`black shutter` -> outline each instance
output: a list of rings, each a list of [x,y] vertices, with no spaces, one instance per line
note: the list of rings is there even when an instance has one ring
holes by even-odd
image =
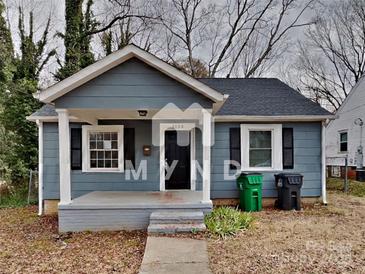
[[[293,169],[294,167],[294,147],[293,128],[283,128],[283,132],[282,138],[283,136],[283,168],[286,169]]]
[[[230,159],[231,161],[235,161],[241,164],[241,150],[240,143],[241,145],[240,134],[240,128],[230,128]],[[236,166],[231,164],[230,167],[230,169],[236,169]]]
[[[124,152],[125,166],[128,167],[126,163],[127,160],[131,162],[133,165],[134,168],[135,166],[135,129],[133,128],[124,128]]]
[[[81,170],[82,166],[82,129],[80,128],[71,128],[71,169],[74,170]]]

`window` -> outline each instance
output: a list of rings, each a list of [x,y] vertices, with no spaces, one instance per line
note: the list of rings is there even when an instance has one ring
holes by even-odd
[[[234,161],[239,163],[240,165],[241,163],[241,159],[240,140],[240,128],[230,128],[230,161]],[[230,165],[230,169],[236,169],[236,166],[232,164]]]
[[[242,166],[242,170],[250,170],[254,171],[267,170],[282,170],[282,126],[279,124],[264,124],[260,125],[250,124],[243,124],[241,127],[241,147],[243,148],[241,152]]]
[[[283,147],[283,168],[286,169],[293,169],[294,167],[294,143],[293,128],[283,128],[282,131],[283,143],[282,141]]]
[[[123,126],[83,126],[83,154],[87,157],[83,157],[83,171],[123,171],[123,137]]]
[[[339,134],[340,152],[347,152],[348,150],[348,132],[340,132]]]

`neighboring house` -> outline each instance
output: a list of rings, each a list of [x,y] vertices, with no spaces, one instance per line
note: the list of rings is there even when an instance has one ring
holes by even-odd
[[[352,90],[346,99],[336,113],[337,119],[330,121],[327,127],[326,160],[328,175],[334,177],[343,177],[345,169],[345,159],[347,156],[350,177],[355,177],[355,172],[356,166],[360,163],[358,150],[360,145],[364,146],[365,142],[365,134],[361,134],[361,132],[365,127],[360,125],[362,120],[365,124],[365,79],[363,76]],[[363,165],[365,165],[365,159],[362,159]]]
[[[213,202],[222,203],[238,198],[234,167],[239,163],[242,171],[264,173],[263,198],[276,198],[277,194],[274,182],[274,174],[281,172],[298,172],[304,174],[303,197],[316,198],[322,196],[325,203],[324,126],[326,120],[333,118],[331,114],[277,79],[195,79],[134,45],[128,45],[66,79],[37,94],[37,98],[46,105],[27,118],[38,123],[39,131],[40,214],[50,212],[53,204],[58,208],[60,231],[147,228],[151,212],[162,210],[205,212],[211,211]],[[165,172],[165,167],[175,167],[172,172]],[[230,160],[236,161],[230,166]]]

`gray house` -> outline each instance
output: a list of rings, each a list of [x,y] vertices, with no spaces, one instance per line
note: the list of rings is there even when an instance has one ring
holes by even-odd
[[[39,131],[39,214],[47,214],[54,209],[58,211],[60,231],[67,231],[146,228],[154,216],[168,215],[173,219],[179,212],[187,218],[196,218],[211,210],[213,203],[221,204],[233,201],[239,197],[234,176],[241,171],[264,173],[263,197],[271,201],[277,196],[273,174],[281,172],[301,172],[304,176],[303,197],[325,199],[325,157],[324,153],[325,121],[334,118],[331,114],[277,79],[195,79],[136,46],[129,45],[82,70],[70,77],[40,92],[36,96],[45,105],[27,119],[38,123]]]

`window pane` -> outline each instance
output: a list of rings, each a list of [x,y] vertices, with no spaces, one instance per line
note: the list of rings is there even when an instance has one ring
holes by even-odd
[[[104,168],[104,160],[98,160],[97,163],[97,167],[100,168]]]
[[[111,159],[111,151],[105,151],[105,159]]]
[[[347,142],[348,137],[347,139],[348,135],[347,132],[343,132],[345,133],[340,133],[340,141],[343,142]]]
[[[97,153],[97,157],[99,160],[103,160],[104,158],[104,151],[98,151]]]
[[[111,140],[111,134],[109,133],[104,133],[104,140]]]
[[[118,159],[118,151],[112,151],[112,159]]]
[[[112,160],[112,168],[118,168],[118,160]]]
[[[90,163],[90,167],[92,168],[96,168],[97,166],[97,161],[95,160],[91,160]]]
[[[92,159],[96,159],[97,157],[97,152],[95,151],[91,151],[90,154],[90,158]]]
[[[347,142],[343,142],[345,143],[341,143],[340,146],[340,151],[342,152],[346,152],[348,148],[347,147]]]
[[[90,141],[90,149],[96,149],[96,142],[94,141]]]
[[[118,135],[117,137],[118,134],[116,132],[112,132],[114,133],[111,133],[111,140],[117,140],[118,138],[117,139]]]
[[[250,148],[271,148],[271,131],[251,131],[249,132],[250,144]]]
[[[105,160],[105,168],[110,168],[111,166],[111,160]]]
[[[96,139],[96,134],[94,133],[90,133],[90,140],[91,140],[95,141]]]
[[[103,149],[103,141],[98,141],[97,144],[97,149]]]
[[[112,141],[111,148],[114,149],[118,149],[118,145],[116,144],[119,142],[115,141]]]
[[[250,149],[249,156],[249,166],[252,167],[271,167],[272,165],[272,160],[271,162],[272,157],[272,153],[271,149]]]

